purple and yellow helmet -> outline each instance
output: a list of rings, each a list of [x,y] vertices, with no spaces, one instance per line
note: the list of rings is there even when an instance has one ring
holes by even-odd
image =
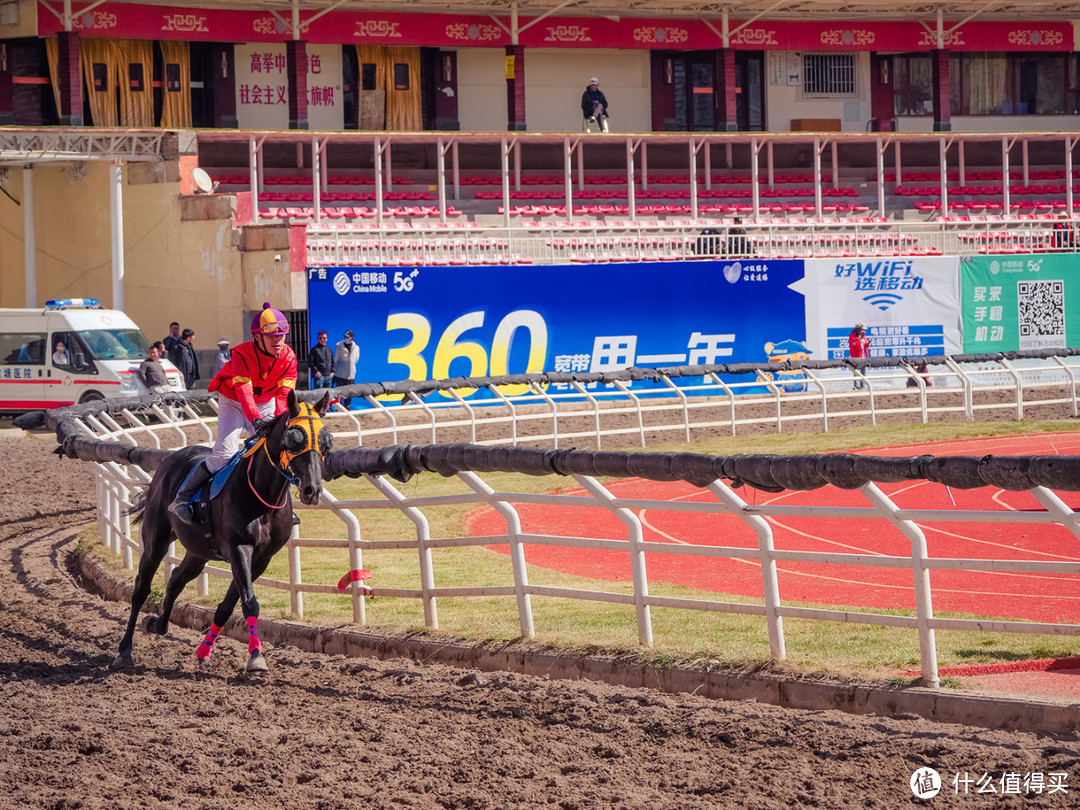
[[[283,313],[278,310],[271,308],[269,302],[264,302],[263,309],[252,318],[251,325],[251,334],[280,335],[288,334],[290,328],[288,321]]]

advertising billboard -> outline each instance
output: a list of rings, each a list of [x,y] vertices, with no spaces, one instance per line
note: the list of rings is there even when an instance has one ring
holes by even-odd
[[[335,344],[347,329],[353,330],[361,350],[356,382],[440,379],[463,376],[477,377],[542,371],[597,372],[628,368],[767,361],[772,345],[804,338],[804,298],[790,287],[802,274],[802,262],[750,260],[740,262],[620,263],[562,265],[389,268],[330,267],[309,269],[309,322],[311,333],[326,329]]]

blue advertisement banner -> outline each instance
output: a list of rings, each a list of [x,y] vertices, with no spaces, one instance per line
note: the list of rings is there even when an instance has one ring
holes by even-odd
[[[308,269],[310,335],[326,330],[333,345],[352,329],[361,351],[355,382],[440,379],[464,376],[475,377],[546,371],[595,372],[626,368],[765,361],[779,343],[805,340],[804,296],[788,286],[803,276],[802,260],[723,262],[711,260],[673,263],[620,263],[559,265],[393,268],[324,267]]]

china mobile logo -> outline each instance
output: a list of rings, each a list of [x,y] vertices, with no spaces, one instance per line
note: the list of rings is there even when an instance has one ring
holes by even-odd
[[[338,294],[344,296],[351,290],[352,284],[349,275],[343,271],[339,271],[335,276],[333,280],[333,288]]]

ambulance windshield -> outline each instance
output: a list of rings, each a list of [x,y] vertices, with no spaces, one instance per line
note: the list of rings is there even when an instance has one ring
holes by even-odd
[[[104,360],[120,360],[141,362],[146,357],[150,342],[142,332],[137,329],[112,329],[108,330],[82,330],[78,333],[92,354],[93,359]]]

